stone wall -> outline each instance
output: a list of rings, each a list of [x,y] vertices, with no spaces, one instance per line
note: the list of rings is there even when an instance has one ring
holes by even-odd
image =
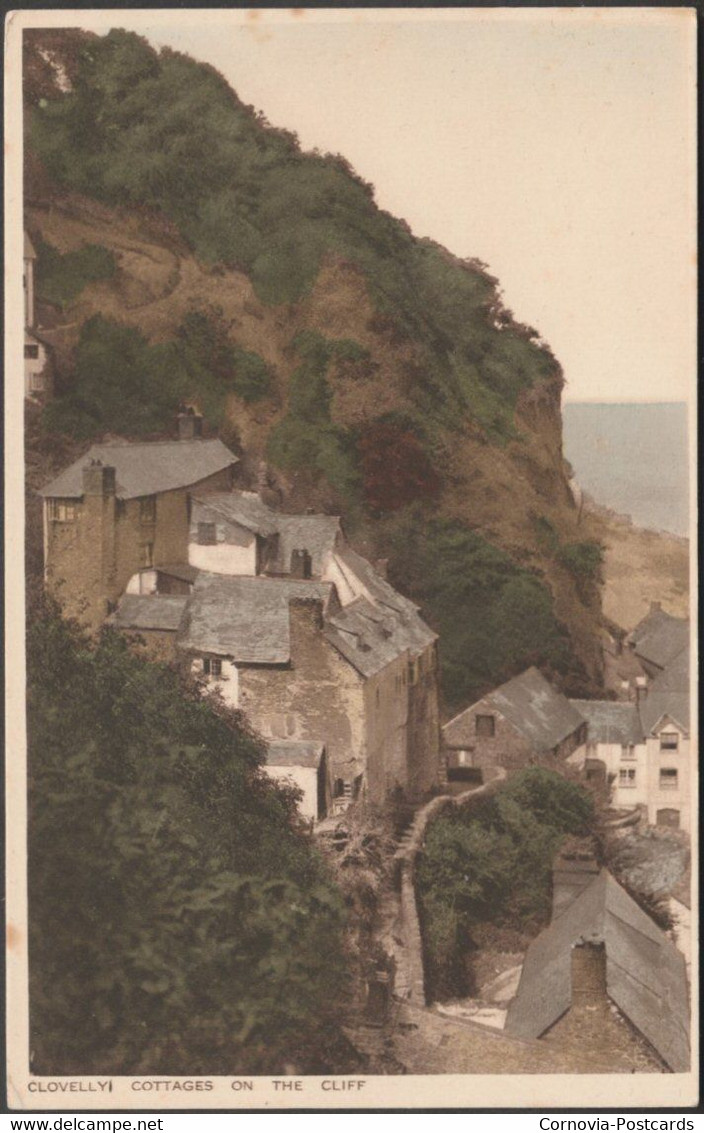
[[[538,764],[559,769],[569,755],[577,749],[579,728],[559,743],[552,751],[540,753],[499,713],[489,698],[480,701],[465,713],[462,723],[461,736],[457,736],[457,725],[453,726],[454,731],[452,745],[446,745],[448,768],[460,766],[458,759],[459,749],[468,752],[466,766],[483,770],[491,768],[502,767],[509,771],[520,769],[530,765]],[[494,736],[478,735],[476,721],[478,716],[492,717],[494,721]]]
[[[430,790],[439,786],[441,747],[437,643],[433,642],[415,661],[415,681],[409,683],[408,692],[408,795],[413,800],[419,800],[427,796]]]
[[[396,857],[399,867],[400,902],[401,908],[401,928],[406,956],[409,986],[408,1000],[417,1006],[425,1006],[426,999],[422,935],[415,886],[416,863],[418,855],[422,850],[428,824],[445,812],[471,806],[473,801],[490,796],[499,788],[506,775],[502,768],[497,768],[495,779],[476,788],[456,796],[442,795],[432,800],[418,811]]]

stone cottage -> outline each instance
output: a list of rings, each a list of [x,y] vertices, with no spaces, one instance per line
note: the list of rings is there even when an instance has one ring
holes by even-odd
[[[488,694],[444,725],[442,733],[449,780],[466,779],[482,783],[485,771],[498,767],[511,771],[533,764],[560,768],[586,737],[586,724],[578,710],[542,676],[534,666]]]
[[[164,565],[187,563],[190,501],[191,491],[230,488],[238,458],[219,440],[202,440],[199,435],[198,418],[185,414],[179,418],[179,440],[153,443],[98,443],[39,492],[43,499],[45,583],[67,614],[74,616],[94,631],[114,609],[133,576],[141,570],[152,572]]]
[[[360,797],[380,806],[390,798],[423,799],[437,783],[440,774],[437,641],[412,602],[397,593],[374,567],[346,545],[338,516],[288,515],[272,510],[257,493],[221,490],[236,458],[218,442],[182,441],[159,446],[94,446],[87,458],[102,464],[79,462],[46,488],[47,581],[59,594],[66,579],[64,607],[96,625],[107,617],[118,629],[138,639],[153,658],[183,659],[208,687],[217,689],[227,704],[242,710],[267,741],[324,745],[336,808]]]
[[[584,770],[586,775],[599,775],[610,780],[613,804],[622,807],[642,806],[646,810],[648,824],[675,827],[687,830],[691,829],[692,763],[690,724],[690,686],[689,645],[687,636],[684,646],[656,676],[652,681],[642,677],[636,687],[636,701],[629,703],[575,700],[571,703],[587,722],[586,740],[570,758],[570,763]]]
[[[605,869],[573,868],[559,860],[553,878],[553,914],[551,924],[532,942],[525,957],[516,998],[510,1003],[505,1023],[506,1034],[526,1039],[544,1038],[557,1045],[577,1045],[586,1052],[610,1053],[615,1060],[630,1059],[634,1071],[658,1073],[663,1071],[684,1072],[690,1067],[688,986],[684,956]]]

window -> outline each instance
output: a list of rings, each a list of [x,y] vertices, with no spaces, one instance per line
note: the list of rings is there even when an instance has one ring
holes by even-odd
[[[76,506],[74,502],[70,500],[50,499],[48,502],[48,517],[51,521],[62,522],[73,522],[76,517]]]
[[[636,772],[635,768],[619,768],[619,787],[626,788],[636,787]]]
[[[466,750],[458,750],[458,766],[468,766],[470,762],[469,757],[469,752]]]
[[[667,768],[661,768],[659,775],[659,786],[661,790],[676,790],[678,786],[678,773],[677,769]]]
[[[222,674],[222,661],[218,658],[204,658],[202,663],[203,665],[203,673],[214,678],[220,678]]]
[[[145,542],[140,545],[141,567],[153,567],[153,554],[154,544],[150,542]]]
[[[495,734],[495,718],[491,715],[477,715],[475,719],[475,727],[476,735],[482,737],[493,737]]]
[[[140,499],[140,523],[154,523],[156,520],[156,495],[151,495]]]
[[[212,545],[216,544],[216,525],[213,523],[198,522],[198,545]]]
[[[679,738],[678,733],[669,733],[663,732],[660,736],[660,751],[674,751],[678,750]]]
[[[35,344],[24,344],[24,359],[38,360],[39,356],[39,346]]]
[[[43,373],[35,373],[30,376],[30,389],[34,392],[40,392],[44,390],[45,386],[45,382]]]
[[[621,752],[621,758],[624,760],[633,760],[636,758],[635,749],[633,744],[629,744],[627,745],[622,745]]]

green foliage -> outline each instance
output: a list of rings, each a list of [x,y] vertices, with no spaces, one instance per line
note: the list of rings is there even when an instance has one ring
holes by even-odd
[[[197,399],[207,421],[216,428],[224,422],[227,393],[234,392],[250,403],[270,393],[273,376],[262,358],[231,343],[219,312],[192,311],[184,317],[173,340],[150,345],[137,328],[96,315],[84,323],[79,339],[74,370],[65,393],[46,405],[43,419],[46,429],[79,438],[88,438],[109,431],[138,436],[171,431],[178,404],[185,398]]]
[[[551,871],[553,859],[565,834],[582,834],[593,820],[592,798],[580,787],[543,768],[528,768],[512,777],[494,796],[481,800],[469,810],[435,820],[428,829],[416,876],[422,914],[424,946],[432,992],[436,996],[467,994],[468,988],[464,957],[470,942],[472,926],[486,922],[533,932],[549,919],[551,900]]]
[[[392,582],[402,591],[416,600],[441,638],[442,687],[451,708],[475,699],[480,693],[533,664],[562,670],[570,660],[567,633],[554,616],[550,591],[537,576],[517,565],[508,555],[456,521],[428,519],[420,509],[409,509],[390,533]]]
[[[93,647],[50,609],[31,618],[28,630],[30,993],[33,1066],[38,1074],[128,1073],[214,1074],[279,1072],[288,1060],[310,1073],[329,1065],[324,1049],[335,1033],[333,1018],[345,977],[341,937],[343,915],[341,902],[307,836],[299,829],[294,808],[296,792],[272,784],[260,770],[264,751],[240,715],[208,702],[169,668],[135,658],[121,638],[107,630]]]
[[[62,254],[50,244],[40,239],[37,243],[36,286],[38,297],[58,305],[63,309],[73,301],[89,283],[112,278],[116,270],[116,263],[113,253],[103,246],[94,244],[85,245],[79,249]]]
[[[270,433],[268,439],[268,456],[274,464],[285,470],[307,470],[316,476],[322,475],[343,500],[353,503],[359,491],[359,476],[354,438],[351,432],[333,424],[330,417],[331,390],[327,379],[328,367],[337,350],[337,343],[311,331],[302,331],[295,337],[294,346],[302,361],[290,377],[287,414]]]
[[[296,302],[311,289],[325,255],[340,257],[363,271],[372,300],[391,335],[423,344],[425,359],[409,383],[408,394],[419,411],[446,427],[459,428],[468,417],[483,429],[487,438],[501,444],[514,435],[513,412],[519,391],[560,372],[555,359],[530,328],[521,327],[501,305],[496,282],[478,261],[458,261],[432,242],[414,239],[407,225],[376,207],[372,191],[341,158],[302,153],[294,135],[273,128],[240,100],[215,70],[167,49],[157,53],[137,35],[116,29],[86,44],[70,31],[64,32],[78,67],[72,91],[35,106],[29,120],[28,144],[54,179],[66,187],[108,202],[156,208],[178,227],[203,261],[229,263],[249,273],[260,299],[271,304]],[[335,462],[345,463],[338,449]]]
[[[603,563],[604,549],[600,543],[592,541],[583,541],[564,544],[559,550],[558,559],[568,570],[578,578],[590,581],[598,581]]]

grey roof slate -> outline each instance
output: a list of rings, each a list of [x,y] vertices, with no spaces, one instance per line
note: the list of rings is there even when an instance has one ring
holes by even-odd
[[[611,701],[570,699],[570,704],[574,706],[588,724],[588,742],[601,743],[611,743],[625,745],[637,744],[643,740],[643,731],[636,704]]]
[[[675,946],[604,869],[592,883],[575,898],[531,944],[525,957],[517,994],[509,1006],[505,1026],[507,1033],[526,1038],[537,1038],[547,1031],[571,1006],[571,953],[574,945],[588,941],[604,943],[606,954],[607,993],[614,1003],[653,1047],[672,1071],[681,1072],[689,1069],[689,1012],[685,959]]]
[[[158,573],[167,575],[186,582],[193,583],[199,573],[198,568],[187,563],[170,563],[164,564],[160,563],[152,569],[156,570]]]
[[[238,525],[253,533],[266,536],[276,533],[278,517],[260,498],[256,493],[239,491],[229,493],[209,493],[193,497],[198,505],[197,519],[216,522],[219,518]]]
[[[423,620],[419,613],[419,607],[409,599],[402,595],[377,573],[369,562],[346,545],[336,552],[336,558],[358,578],[377,610],[395,616],[396,632],[398,643],[409,650],[412,656],[418,656],[439,637]]]
[[[627,640],[634,645],[635,654],[663,669],[669,665],[681,651],[687,648],[689,643],[689,619],[678,618],[660,609],[651,611],[634,629],[628,636]]]
[[[184,649],[223,655],[243,663],[285,664],[290,660],[289,603],[294,598],[320,599],[326,605],[331,595],[332,585],[327,583],[258,577],[226,576],[200,571],[190,595],[178,644]]]
[[[566,697],[553,688],[534,666],[483,697],[481,702],[487,702],[511,724],[538,753],[549,751],[583,724],[582,716]],[[467,724],[476,708],[476,704],[466,709],[443,727],[443,735],[446,745],[462,744],[466,739]]]
[[[409,649],[409,641],[394,612],[381,610],[364,597],[359,597],[327,619],[324,632],[327,639],[363,676],[369,677],[379,672]]]
[[[290,569],[291,555],[294,550],[305,549],[311,554],[313,575],[318,577],[322,574],[327,557],[332,553],[341,534],[340,521],[339,517],[322,514],[306,515],[293,515],[277,514],[277,520],[279,539],[278,554],[275,562],[268,565],[268,570],[276,570],[286,574]]]
[[[647,734],[654,729],[663,716],[669,716],[688,732],[690,723],[690,674],[688,649],[683,649],[668,667],[653,680],[648,687],[647,696],[640,706],[640,714],[643,731]]]
[[[236,463],[238,459],[219,439],[207,440],[96,444],[82,457],[66,469],[40,491],[41,496],[59,498],[80,498],[83,494],[82,469],[92,460],[116,468],[116,496],[121,499],[130,499],[193,485]]]
[[[188,599],[187,595],[136,595],[126,594],[121,599],[117,609],[110,619],[115,626],[121,629],[177,631],[180,625]]]
[[[271,766],[284,767],[291,766],[317,768],[320,764],[324,749],[324,745],[320,742],[314,741],[295,741],[289,740],[281,741],[277,740],[269,743],[267,748],[266,765]]]

